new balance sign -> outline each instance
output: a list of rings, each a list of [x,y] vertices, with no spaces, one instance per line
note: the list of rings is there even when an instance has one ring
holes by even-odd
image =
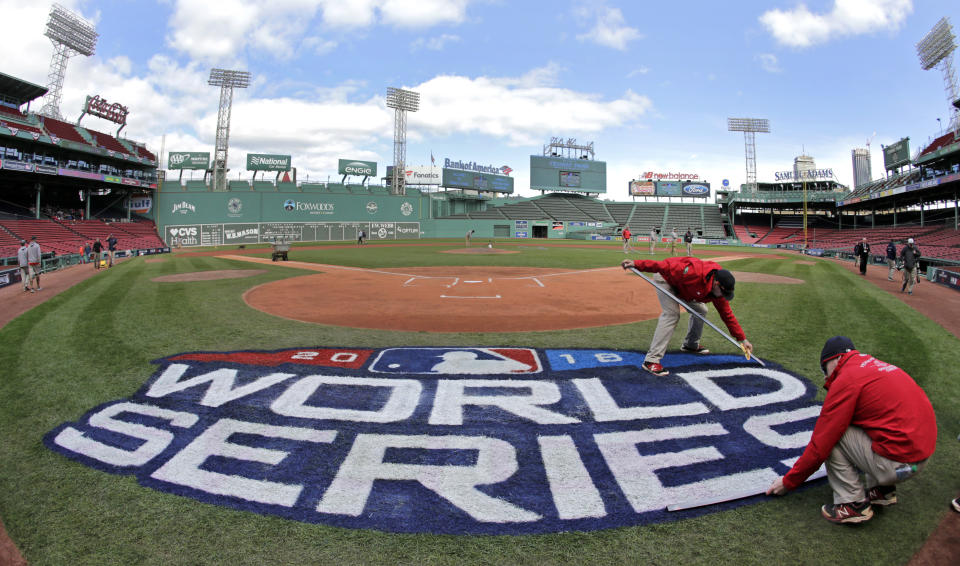
[[[157,371],[135,395],[97,406],[75,421],[62,424],[44,436],[46,447],[103,472],[133,476],[145,487],[214,504],[301,521],[394,532],[512,534],[605,529],[694,516],[749,503],[750,499],[668,514],[665,508],[672,503],[760,491],[787,471],[807,443],[819,410],[812,383],[770,362],[764,369],[737,356],[670,354],[662,360],[672,373],[664,379],[639,370],[643,352],[606,350],[546,350],[520,347],[308,348],[267,351],[185,353],[157,360]]]

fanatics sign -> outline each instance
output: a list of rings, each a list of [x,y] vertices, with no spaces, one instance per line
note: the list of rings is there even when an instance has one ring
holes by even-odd
[[[184,353],[157,360],[158,370],[134,396],[98,405],[75,422],[63,423],[43,438],[47,448],[103,472],[133,476],[145,487],[206,502],[300,521],[395,532],[474,534],[510,534],[585,531],[658,522],[694,516],[749,503],[750,499],[670,513],[666,506],[704,499],[718,500],[760,492],[789,469],[808,442],[819,408],[812,383],[772,363],[762,368],[738,356],[670,354],[662,361],[673,373],[659,378],[640,370],[643,352],[604,350],[545,350],[529,348],[437,347],[371,349],[322,347],[268,351]]]

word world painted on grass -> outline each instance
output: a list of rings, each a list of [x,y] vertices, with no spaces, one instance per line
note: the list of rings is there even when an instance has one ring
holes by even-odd
[[[671,513],[667,505],[761,491],[788,470],[805,447],[820,409],[811,382],[772,363],[762,367],[739,356],[670,354],[663,361],[672,374],[659,378],[639,369],[643,352],[602,350],[546,350],[529,348],[413,347],[380,349],[313,348],[267,351],[185,353],[157,360],[158,370],[133,397],[106,403],[46,434],[47,447],[86,465],[114,474],[133,474],[143,486],[215,504],[302,521],[397,532],[511,534],[600,529],[672,520],[755,502],[757,498]]]

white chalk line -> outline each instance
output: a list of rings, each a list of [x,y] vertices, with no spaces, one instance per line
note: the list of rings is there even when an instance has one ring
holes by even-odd
[[[453,283],[445,286],[449,288],[460,282],[459,276],[447,275],[424,275],[374,269],[293,261],[275,262],[268,258],[264,258],[248,256],[225,255],[217,257],[254,263],[277,264],[287,267],[297,268],[315,271],[322,271],[337,270],[363,272],[394,276],[409,277],[401,286],[414,286],[408,284],[412,281],[420,279],[454,279]],[[532,280],[541,287],[546,287],[539,279],[543,278],[587,274],[595,272],[623,269],[619,267],[598,268],[534,275],[506,277],[499,277],[498,280]],[[464,280],[463,283],[482,283],[482,281]],[[494,278],[488,277],[487,283],[493,283]]]

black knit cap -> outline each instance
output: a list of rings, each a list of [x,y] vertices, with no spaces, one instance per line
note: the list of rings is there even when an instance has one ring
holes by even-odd
[[[821,352],[820,359],[821,368],[826,372],[824,368],[826,362],[840,356],[845,353],[855,349],[855,347],[851,339],[845,336],[834,336],[827,340]]]
[[[735,282],[735,278],[731,272],[725,269],[718,269],[715,273],[714,279],[719,285],[724,298],[729,301],[732,301],[734,297]]]

